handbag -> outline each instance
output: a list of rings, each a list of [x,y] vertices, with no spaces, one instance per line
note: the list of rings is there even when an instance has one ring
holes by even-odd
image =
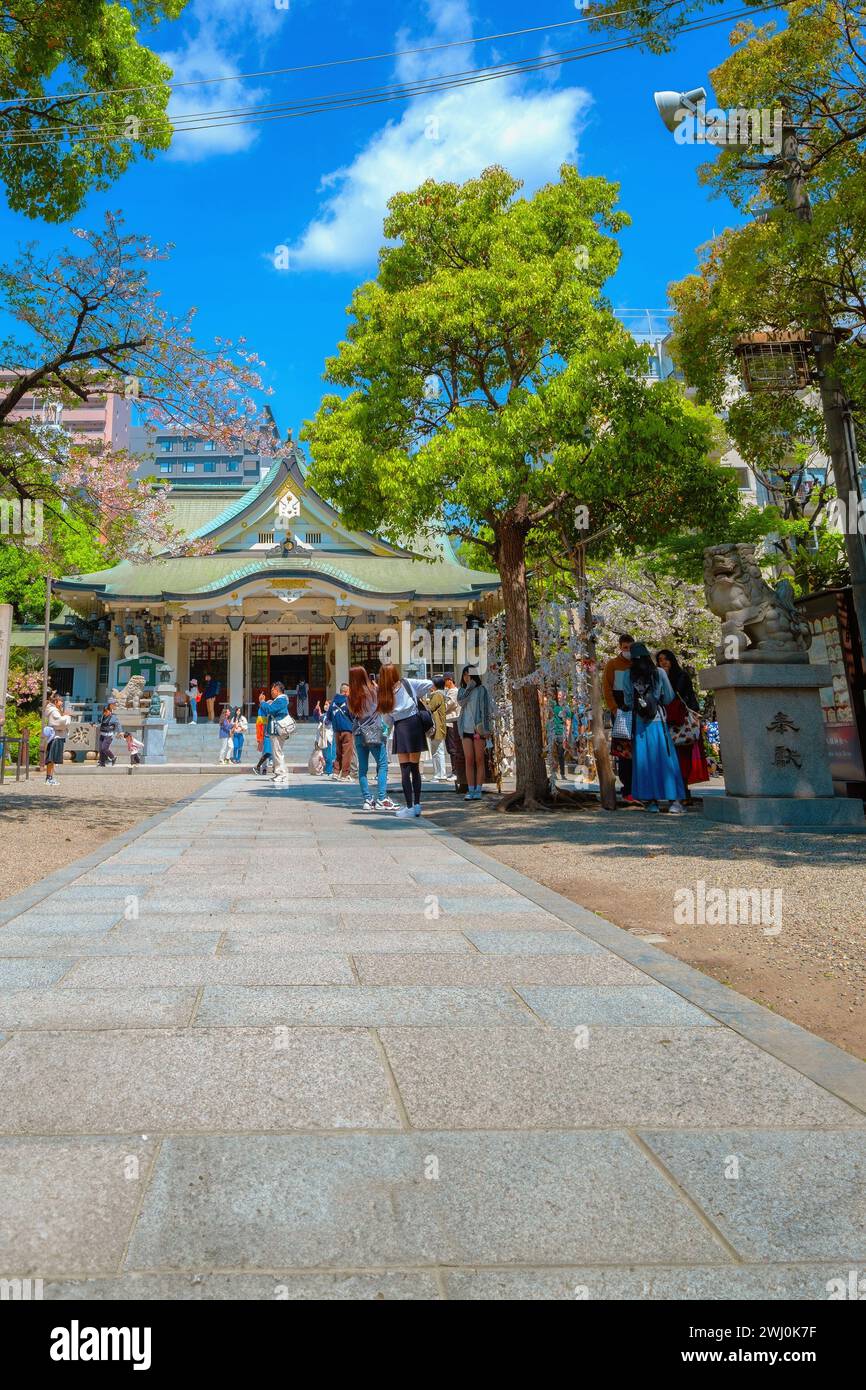
[[[273,730],[279,739],[285,739],[291,736],[295,732],[296,726],[296,722],[289,713],[278,719],[274,719]]]
[[[427,708],[417,700],[407,680],[404,678],[400,681],[415,706],[425,734],[429,734],[435,727],[435,722],[433,716]]]
[[[674,726],[670,726],[670,732],[673,744],[677,746],[683,746],[700,741],[701,737],[701,727],[700,718],[697,712],[687,708],[685,720],[681,724]]]
[[[630,740],[632,736],[631,723],[626,710],[622,708],[618,708],[613,722],[612,731],[612,737],[616,739],[623,739]]]

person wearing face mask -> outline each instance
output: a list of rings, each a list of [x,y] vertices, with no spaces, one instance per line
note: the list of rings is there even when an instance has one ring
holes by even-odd
[[[684,785],[676,753],[667,724],[666,710],[675,698],[667,673],[655,665],[646,646],[635,642],[631,648],[631,665],[623,680],[624,707],[631,724],[631,738],[633,753],[632,792],[636,799],[645,803],[648,810],[659,811],[659,801],[668,801],[671,815],[683,814]]]

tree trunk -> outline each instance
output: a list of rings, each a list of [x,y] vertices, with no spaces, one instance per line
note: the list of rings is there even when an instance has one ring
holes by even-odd
[[[533,627],[527,581],[524,527],[518,522],[500,524],[496,536],[496,558],[502,584],[509,671],[511,680],[516,777],[516,794],[511,800],[530,810],[549,798],[549,779],[543,752],[543,731],[537,687],[533,684],[515,685],[516,681],[536,670]]]
[[[614,812],[617,808],[615,775],[604,729],[604,707],[601,678],[598,666],[596,645],[593,634],[594,626],[588,590],[584,589],[586,636],[587,651],[590,661],[590,693],[593,751],[599,780],[600,800],[603,809]]]

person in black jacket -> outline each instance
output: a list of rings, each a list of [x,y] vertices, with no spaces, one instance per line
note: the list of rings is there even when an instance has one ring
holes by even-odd
[[[113,738],[123,732],[117,715],[115,703],[109,701],[104,708],[98,730],[98,766],[105,767],[108,760],[113,767],[117,760],[112,751]]]
[[[666,671],[675,693],[687,708],[695,712],[699,712],[699,705],[692,680],[687,671],[682,667],[673,651],[669,649],[660,649],[657,654],[657,666]]]

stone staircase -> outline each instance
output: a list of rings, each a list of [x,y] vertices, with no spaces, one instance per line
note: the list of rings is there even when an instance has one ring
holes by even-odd
[[[165,752],[166,763],[175,766],[217,766],[220,743],[217,724],[200,722],[195,725],[170,725],[166,731]],[[298,723],[296,731],[287,747],[287,763],[290,768],[305,770],[315,742],[317,727],[315,722]],[[246,738],[240,768],[248,771],[258,760],[259,754],[253,725]]]

